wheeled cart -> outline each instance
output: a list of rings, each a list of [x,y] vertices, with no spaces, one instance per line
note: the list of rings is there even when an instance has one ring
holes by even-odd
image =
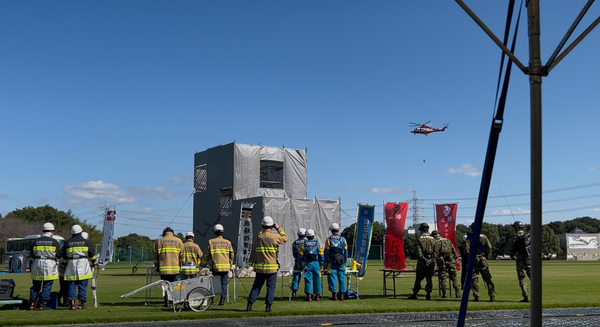
[[[213,286],[213,276],[204,276],[173,282],[169,282],[162,280],[156,281],[136,290],[121,296],[122,299],[142,291],[145,291],[155,286],[162,286],[166,291],[168,298],[173,304],[173,308],[175,312],[179,312],[184,306],[194,311],[199,312],[207,310],[212,305],[215,294]]]

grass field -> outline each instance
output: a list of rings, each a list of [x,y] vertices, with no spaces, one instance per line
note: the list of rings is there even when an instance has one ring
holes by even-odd
[[[281,278],[278,282],[273,312],[269,314],[264,312],[264,286],[258,301],[254,304],[254,312],[245,312],[247,296],[253,282],[252,278],[238,279],[238,302],[220,306],[214,305],[206,311],[198,313],[185,309],[178,313],[163,307],[159,287],[152,289],[153,301],[149,307],[144,306],[144,291],[122,300],[121,295],[132,291],[145,285],[145,269],[140,269],[137,274],[131,275],[131,265],[109,265],[105,271],[101,272],[98,282],[99,307],[85,310],[70,311],[65,308],[39,312],[33,312],[18,310],[0,310],[0,326],[44,325],[53,324],[127,322],[175,320],[186,319],[229,318],[252,317],[270,315],[305,315],[359,313],[459,311],[460,299],[452,298],[442,299],[437,293],[437,278],[434,278],[433,301],[425,301],[423,296],[417,301],[406,299],[412,292],[414,278],[400,278],[396,280],[397,296],[395,300],[388,291],[388,296],[384,296],[380,261],[369,261],[365,278],[359,282],[360,295],[366,298],[360,300],[305,302],[300,297],[288,302],[288,289],[284,287],[284,299],[280,301],[281,291]],[[581,307],[600,307],[600,297],[597,292],[600,288],[600,262],[552,261],[543,261],[543,308]],[[516,275],[514,261],[490,261],[490,268],[497,291],[496,302],[469,302],[469,310],[478,310],[524,309],[530,307],[525,303],[520,303],[521,296]],[[15,294],[27,299],[31,283],[30,274],[0,274],[1,279],[15,279],[16,285]],[[485,288],[481,284],[483,301],[488,299]],[[323,287],[326,298],[328,294],[326,282]],[[91,290],[88,290],[88,298],[91,305]],[[57,291],[59,286],[55,283],[53,291]],[[230,281],[230,295],[234,287]]]

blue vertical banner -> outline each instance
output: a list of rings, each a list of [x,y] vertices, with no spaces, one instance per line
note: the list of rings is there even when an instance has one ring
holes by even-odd
[[[371,243],[372,230],[374,219],[375,206],[359,204],[357,212],[357,225],[355,236],[355,243],[356,247],[355,260],[358,264],[358,275],[359,279],[363,279],[366,269],[368,256]]]

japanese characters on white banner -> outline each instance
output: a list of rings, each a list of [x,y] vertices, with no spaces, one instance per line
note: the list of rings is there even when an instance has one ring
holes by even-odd
[[[105,206],[105,216],[102,237],[102,242],[100,251],[97,255],[98,261],[97,261],[100,268],[104,268],[104,265],[112,261],[114,245],[114,229],[116,221],[116,206]]]
[[[252,226],[252,211],[254,203],[245,203],[245,202],[241,204],[241,212],[239,225],[238,242],[236,258],[236,263],[238,267],[248,267],[252,246],[253,231]]]

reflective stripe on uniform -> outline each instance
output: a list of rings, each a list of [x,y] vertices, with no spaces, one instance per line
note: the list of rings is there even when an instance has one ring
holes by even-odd
[[[158,253],[178,253],[182,250],[178,248],[168,248],[164,247],[166,248],[160,248],[158,249]]]
[[[57,280],[58,278],[58,274],[53,274],[55,275],[41,276],[33,276],[32,274],[32,280],[38,281],[42,281]]]
[[[92,279],[93,277],[93,275],[91,274],[84,274],[86,275],[68,276],[64,276],[65,281],[76,281],[81,280]]]
[[[260,269],[265,270],[273,269],[277,270],[279,266],[278,264],[260,264],[256,263],[258,264],[254,264],[254,268],[256,269]]]
[[[228,264],[219,264],[213,263],[213,268],[228,268],[226,269],[230,268],[230,265]]]
[[[56,247],[54,246],[34,246],[33,249],[35,251],[56,251]]]
[[[278,247],[256,247],[256,252],[259,253],[273,253],[277,252]]]
[[[67,248],[66,252],[69,254],[71,254],[73,252],[88,252],[88,249],[90,249],[86,246],[82,246],[84,247],[73,247]]]
[[[221,248],[214,248],[210,250],[211,254],[222,253],[227,254],[229,253],[229,249]]]

